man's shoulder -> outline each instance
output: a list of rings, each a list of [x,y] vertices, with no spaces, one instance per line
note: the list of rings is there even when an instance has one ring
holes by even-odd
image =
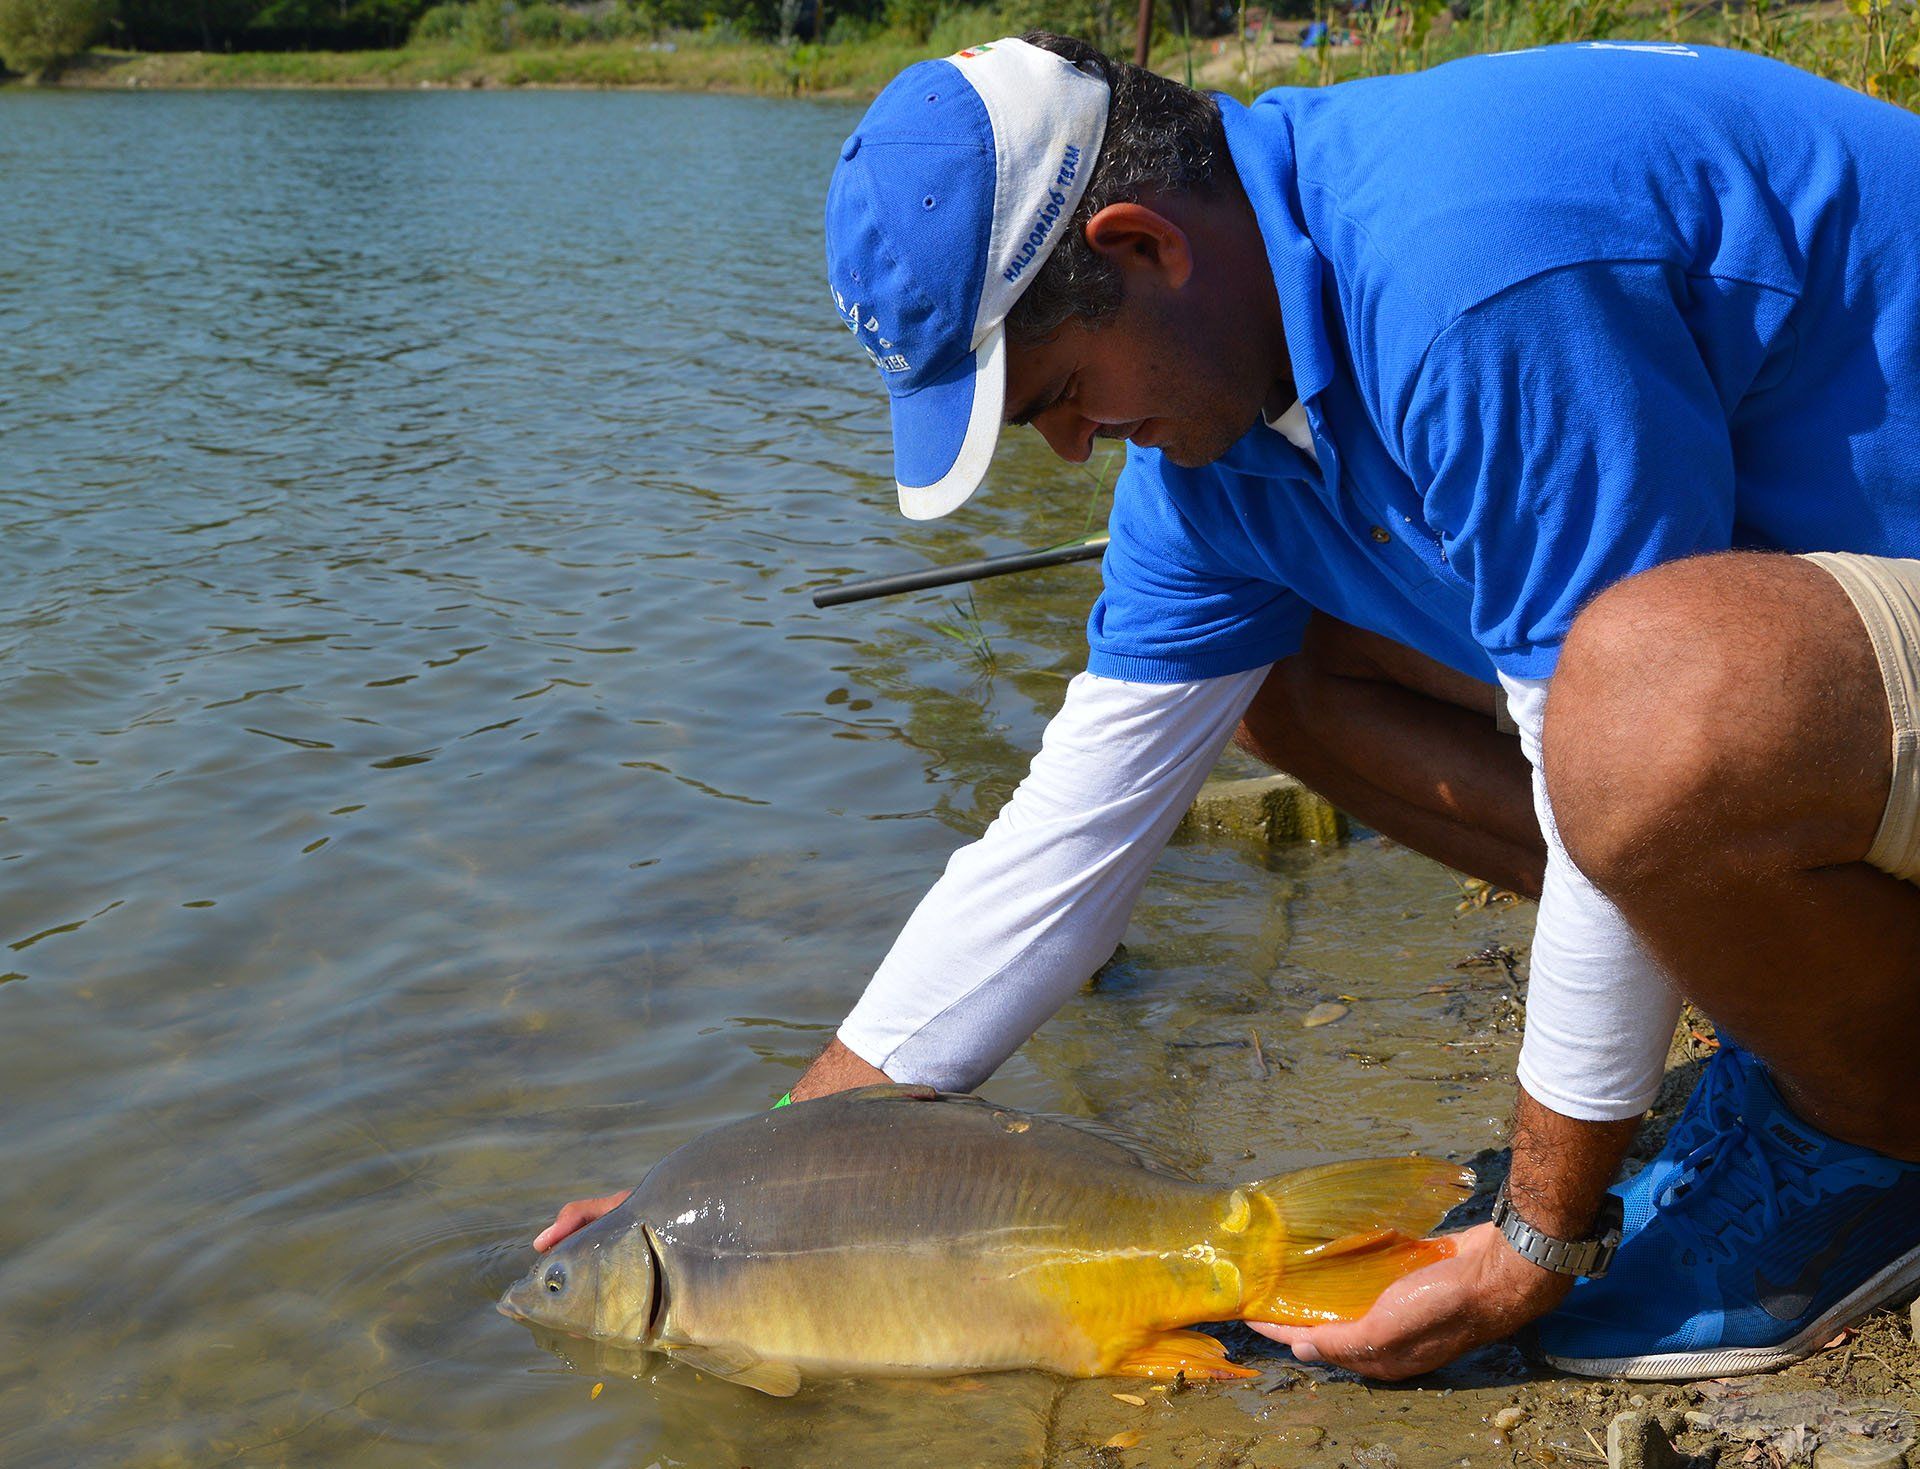
[[[1346,306],[1361,309],[1376,294],[1432,332],[1506,289],[1543,272],[1589,262],[1656,259],[1712,271],[1720,248],[1746,252],[1748,242],[1719,243],[1748,224],[1765,233],[1769,167],[1804,170],[1809,109],[1841,115],[1854,105],[1841,88],[1764,58],[1697,46],[1602,41],[1469,58],[1411,75],[1348,83],[1314,94],[1292,89],[1269,93],[1250,110],[1288,128],[1304,225],[1329,262]],[[1773,254],[1762,247],[1734,263],[1742,270],[1767,270]]]

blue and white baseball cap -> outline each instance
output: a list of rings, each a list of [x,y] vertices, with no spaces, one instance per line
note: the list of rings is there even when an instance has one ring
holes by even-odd
[[[1010,37],[908,68],[877,98],[844,146],[829,188],[826,221],[829,283],[842,320],[878,367],[890,395],[896,480],[902,514],[917,520],[945,516],[969,498],[986,472],[1001,427],[1005,396],[1005,319],[1021,292],[1044,263],[1081,201],[1104,135],[1109,97],[1105,80],[1040,47]]]

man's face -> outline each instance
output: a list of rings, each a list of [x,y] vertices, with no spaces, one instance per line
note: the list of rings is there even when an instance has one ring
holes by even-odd
[[[1227,280],[1196,275],[1175,289],[1150,271],[1129,271],[1120,310],[1096,329],[1071,320],[1042,343],[1009,344],[1006,413],[1009,424],[1032,423],[1058,456],[1075,463],[1088,459],[1095,438],[1125,439],[1139,446],[1158,448],[1175,464],[1192,469],[1215,461],[1258,421],[1276,387],[1275,347],[1250,301]]]

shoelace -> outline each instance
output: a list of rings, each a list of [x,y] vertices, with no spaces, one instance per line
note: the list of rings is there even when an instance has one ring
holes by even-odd
[[[1676,1125],[1668,1140],[1668,1146],[1684,1145],[1692,1152],[1718,1135],[1737,1117],[1738,1102],[1741,1092],[1741,1071],[1730,1045],[1726,1055],[1709,1063],[1697,1086],[1686,1113]]]
[[[1659,1200],[1659,1217],[1711,1261],[1733,1258],[1744,1244],[1760,1242],[1777,1232],[1791,1205],[1812,1206],[1828,1191],[1814,1181],[1817,1173],[1833,1184],[1884,1182],[1872,1161],[1861,1159],[1817,1164],[1766,1146],[1756,1136],[1743,1113],[1733,1115],[1731,1128],[1705,1142],[1684,1159]]]

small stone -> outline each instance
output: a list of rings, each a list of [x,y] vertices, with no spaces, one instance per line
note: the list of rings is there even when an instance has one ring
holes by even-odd
[[[1344,841],[1349,829],[1345,816],[1289,775],[1279,774],[1234,781],[1208,781],[1201,789],[1181,825],[1185,832],[1276,844],[1306,841],[1323,843]]]
[[[1630,1410],[1617,1415],[1609,1425],[1606,1440],[1608,1469],[1682,1469],[1684,1462],[1658,1424],[1646,1412]]]
[[[1500,1409],[1492,1415],[1491,1422],[1493,1428],[1502,1432],[1509,1432],[1527,1419],[1528,1414],[1526,1409],[1517,1405],[1511,1405]]]
[[[1906,1452],[1911,1446],[1911,1440],[1904,1438],[1868,1438],[1853,1434],[1820,1443],[1813,1456],[1813,1469],[1901,1469],[1906,1460]]]
[[[1633,1408],[1645,1408],[1649,1401],[1645,1395],[1637,1392],[1630,1395],[1628,1399],[1629,1406]]]
[[[1714,1419],[1710,1414],[1697,1410],[1689,1410],[1684,1415],[1684,1422],[1689,1429],[1700,1431],[1707,1431],[1713,1427]]]
[[[1139,1430],[1124,1430],[1108,1439],[1103,1447],[1114,1449],[1125,1449],[1137,1446],[1142,1438]]]
[[[1115,1392],[1112,1395],[1116,1400],[1139,1407],[1144,1407],[1147,1399],[1136,1394]]]
[[[1316,1005],[1307,1013],[1302,1022],[1304,1028],[1313,1028],[1326,1025],[1343,1018],[1349,1011],[1349,1006],[1343,1003],[1328,1001]]]

